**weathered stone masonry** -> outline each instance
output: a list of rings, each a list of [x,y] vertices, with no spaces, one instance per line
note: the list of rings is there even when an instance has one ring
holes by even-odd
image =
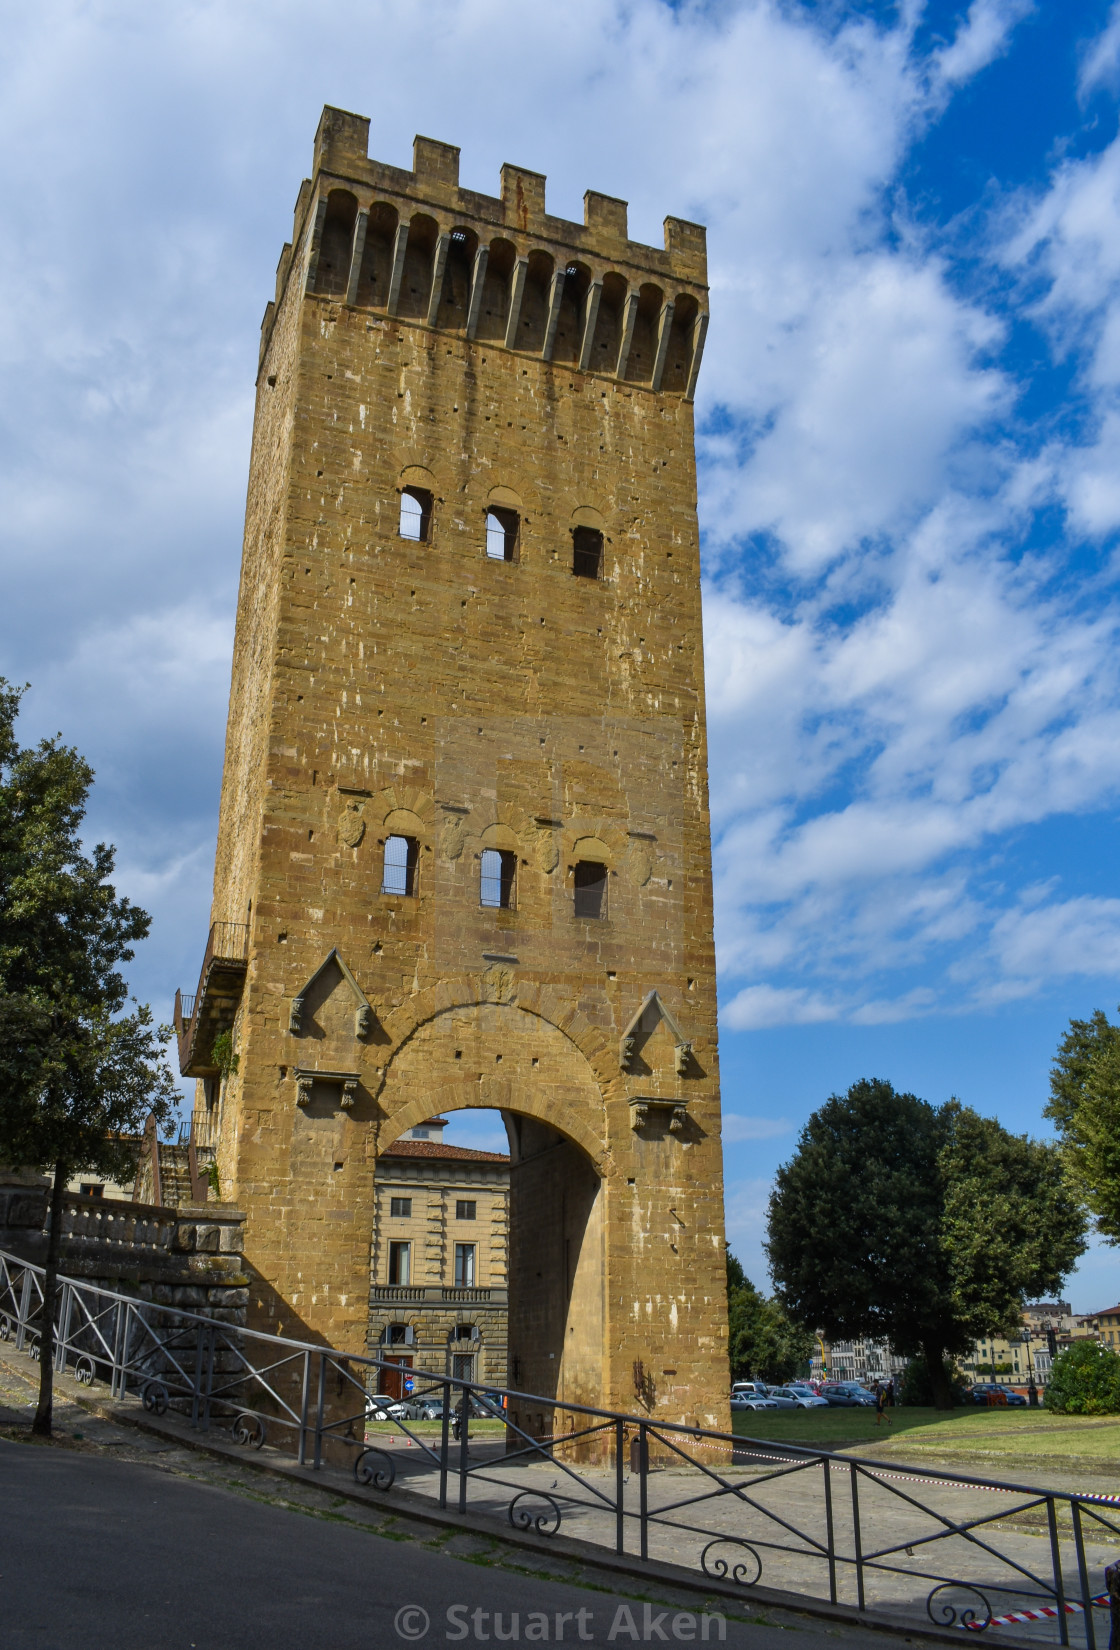
[[[716,1020],[692,399],[708,311],[704,230],[670,217],[662,250],[628,240],[625,204],[589,192],[582,226],[548,216],[540,175],[504,166],[500,198],[459,188],[457,149],[418,137],[411,173],[368,159],[368,121],[327,108],[263,329],[212,914],[214,929],[197,995],[179,1026],[185,1069],[202,1078],[198,1104],[216,1135],[222,1192],[246,1211],[253,1319],[359,1351],[368,1345],[374,1167],[381,1151],[434,1111],[485,1105],[503,1110],[511,1136],[509,1323],[510,1374],[523,1389],[633,1409],[638,1385],[658,1415],[717,1425],[725,1419],[726,1331]],[[481,855],[502,854],[513,888],[508,909],[480,904]],[[413,843],[411,892],[382,892],[387,837]],[[240,1069],[219,1085],[207,1044],[231,1016]],[[499,508],[514,525],[509,560],[486,555],[486,516]],[[425,502],[424,539],[400,535],[403,490]],[[577,878],[605,879],[600,915],[577,915]]]

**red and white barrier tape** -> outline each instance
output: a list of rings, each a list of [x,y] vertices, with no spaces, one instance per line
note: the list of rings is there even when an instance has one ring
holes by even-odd
[[[981,1631],[990,1626],[999,1626],[1022,1622],[1056,1618],[1063,1612],[1056,1606],[1043,1606],[1038,1608],[1007,1613],[1001,1616],[993,1617],[986,1623],[975,1622],[961,1623],[965,1630],[974,1631]],[[1074,1602],[1066,1602],[1063,1608],[1065,1614],[1075,1614],[1084,1613],[1084,1605]],[[1101,1607],[1109,1605],[1109,1597],[1107,1593],[1094,1597],[1091,1601],[1092,1606]]]

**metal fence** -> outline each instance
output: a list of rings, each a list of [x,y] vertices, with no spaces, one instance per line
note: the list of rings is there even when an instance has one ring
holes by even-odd
[[[116,1399],[133,1393],[154,1415],[175,1411],[200,1431],[220,1429],[244,1448],[268,1448],[312,1468],[345,1467],[359,1483],[386,1494],[401,1486],[439,1506],[488,1515],[545,1537],[564,1532],[621,1553],[687,1568],[748,1597],[758,1585],[972,1632],[1013,1628],[1015,1634],[1095,1646],[1094,1608],[1104,1601],[1102,1573],[1120,1535],[1120,1497],[1093,1497],[899,1465],[666,1423],[511,1390],[487,1389],[445,1373],[412,1370],[408,1402],[396,1405],[377,1388],[403,1378],[400,1364],[252,1331],[214,1316],[164,1307],[63,1277],[56,1306],[56,1366],[86,1383],[103,1382]],[[0,1250],[0,1337],[37,1357],[42,1329],[43,1271]]]

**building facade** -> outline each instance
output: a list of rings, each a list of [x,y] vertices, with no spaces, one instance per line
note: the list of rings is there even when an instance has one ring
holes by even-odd
[[[443,1143],[444,1118],[432,1118],[408,1132],[379,1157],[376,1173],[370,1297],[370,1334],[379,1356],[400,1368],[382,1370],[379,1390],[395,1397],[403,1396],[408,1370],[418,1369],[495,1386],[507,1385],[509,1156]]]
[[[863,1338],[847,1341],[828,1342],[819,1339],[811,1363],[811,1378],[816,1380],[853,1381],[872,1388],[876,1381],[886,1382],[893,1377],[897,1384],[909,1360],[894,1353],[885,1341]]]
[[[436,1108],[496,1107],[510,1137],[509,1354],[524,1390],[616,1408],[647,1402],[665,1420],[726,1423],[726,1299],[706,745],[692,399],[708,315],[704,230],[669,217],[662,248],[629,240],[625,203],[589,191],[582,225],[548,214],[541,175],[506,165],[497,197],[460,187],[457,148],[418,137],[411,171],[369,159],[367,119],[327,108],[264,319],[210,930],[196,992],[177,1003],[181,1069],[199,1078],[199,1138],[215,1139],[221,1192],[244,1208],[255,1320],[359,1350],[379,1341],[368,1298],[378,1166],[388,1149]]]

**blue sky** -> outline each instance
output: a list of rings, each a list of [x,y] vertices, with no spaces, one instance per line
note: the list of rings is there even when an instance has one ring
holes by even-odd
[[[120,884],[156,918],[132,973],[137,992],[166,1014],[176,984],[191,985],[205,937],[259,322],[324,101],[370,114],[372,153],[407,166],[416,130],[461,145],[464,183],[493,193],[505,159],[548,173],[549,210],[578,219],[588,186],[630,200],[632,235],[656,243],[667,211],[708,223],[713,320],[697,404],[730,1237],[760,1282],[762,1213],[769,1180],[813,1106],[862,1075],[883,1076],[936,1102],[954,1094],[1021,1131],[1042,1132],[1048,1063],[1067,1019],[1120,1000],[1120,689],[1116,552],[1120,515],[1120,9],[1104,0],[793,4],[575,0],[558,9],[515,0],[336,0],[329,17],[306,0],[44,1],[4,8],[0,175],[6,233],[0,249],[2,672],[30,683],[23,736],[61,728],[98,768],[92,829],[119,844]],[[1120,1296],[1116,1251],[1097,1249],[1069,1285],[1078,1307],[1101,1307]]]

